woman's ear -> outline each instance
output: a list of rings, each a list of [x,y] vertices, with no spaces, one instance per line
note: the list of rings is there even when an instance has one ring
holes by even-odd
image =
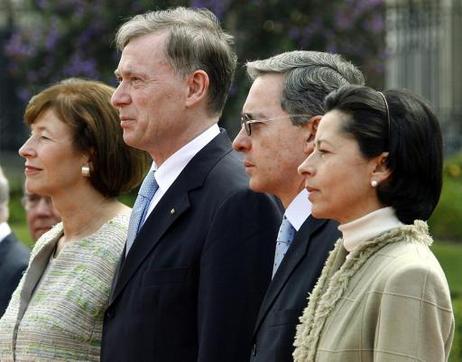
[[[314,149],[314,141],[317,129],[320,121],[322,117],[321,115],[317,115],[310,118],[307,123],[302,126],[303,127],[306,134],[305,139],[304,149],[304,153],[308,155],[312,153]]]
[[[388,152],[383,152],[383,153],[373,159],[373,167],[374,167],[372,172],[371,179],[377,181],[378,185],[379,184],[389,179],[391,175],[391,171],[388,167],[387,165],[387,161],[389,154]]]
[[[82,163],[90,166],[90,167],[92,166],[92,162],[95,158],[95,153],[94,148],[92,148],[88,151],[86,151],[82,153]]]
[[[198,69],[188,76],[187,84],[186,107],[190,107],[196,104],[202,100],[207,96],[207,91],[209,87],[209,79],[208,75],[205,71]]]

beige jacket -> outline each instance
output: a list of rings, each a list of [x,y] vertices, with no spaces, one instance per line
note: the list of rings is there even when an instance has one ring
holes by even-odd
[[[340,238],[327,261],[317,285],[313,291],[308,306],[300,319],[301,323],[297,328],[294,357],[294,361],[340,361],[344,362],[353,361],[447,361],[452,342],[454,330],[454,320],[448,284],[443,271],[429,248],[432,240],[428,233],[427,224],[417,220],[413,225],[406,225],[381,234],[353,252],[348,258]]]

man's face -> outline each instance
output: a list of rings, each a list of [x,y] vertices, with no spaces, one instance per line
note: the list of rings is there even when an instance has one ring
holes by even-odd
[[[169,63],[165,54],[165,46],[169,33],[161,32],[142,36],[132,39],[125,47],[122,52],[121,58],[115,73],[120,83],[112,97],[112,103],[119,111],[124,141],[131,146],[159,156],[173,153],[171,149],[175,139],[179,139],[187,126],[184,115],[186,110],[185,101],[188,89],[186,80],[174,70]]]
[[[288,203],[303,189],[303,179],[297,172],[298,167],[306,157],[305,150],[306,141],[309,134],[308,126],[304,127],[293,125],[287,112],[281,108],[281,99],[284,79],[282,74],[267,74],[257,77],[252,85],[247,98],[243,107],[243,114],[254,120],[262,121],[262,123],[256,123],[251,125],[251,136],[247,135],[244,129],[240,130],[233,143],[233,147],[244,154],[244,164],[246,171],[250,178],[250,188],[257,192],[266,192],[278,196],[284,204]]]
[[[50,198],[31,193],[26,193],[23,200],[24,205],[26,212],[26,217],[29,230],[33,240],[35,241],[43,234],[56,224],[61,221],[57,211],[54,207]]]

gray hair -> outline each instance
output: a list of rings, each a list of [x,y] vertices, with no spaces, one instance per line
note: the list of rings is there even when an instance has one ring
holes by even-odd
[[[1,222],[5,222],[8,220],[9,212],[8,204],[9,200],[9,185],[8,181],[3,172],[1,166],[0,168],[0,224]]]
[[[344,85],[353,84],[363,85],[365,81],[362,72],[351,63],[343,59],[340,55],[314,51],[290,51],[265,59],[248,62],[246,66],[248,74],[252,80],[267,73],[278,73],[284,75],[284,86],[281,101],[281,108],[290,114],[299,115],[307,115],[311,117],[317,115],[323,115],[325,111],[324,99],[330,92],[339,88]],[[291,116],[293,124],[303,125],[310,119],[305,116]]]
[[[233,37],[225,32],[221,27],[215,15],[207,9],[193,9],[181,7],[171,9],[151,12],[134,16],[120,27],[115,38],[117,47],[121,51],[132,39],[157,32],[168,31],[170,35],[165,48],[166,56],[174,70],[183,76],[200,69],[207,73],[210,81],[208,102],[210,111],[214,114],[221,114],[233,79],[237,61],[237,57],[233,49]]]

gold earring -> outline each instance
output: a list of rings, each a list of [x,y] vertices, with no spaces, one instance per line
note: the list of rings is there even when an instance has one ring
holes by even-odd
[[[82,176],[86,177],[90,177],[90,167],[87,165],[85,165],[81,167],[81,170]]]

